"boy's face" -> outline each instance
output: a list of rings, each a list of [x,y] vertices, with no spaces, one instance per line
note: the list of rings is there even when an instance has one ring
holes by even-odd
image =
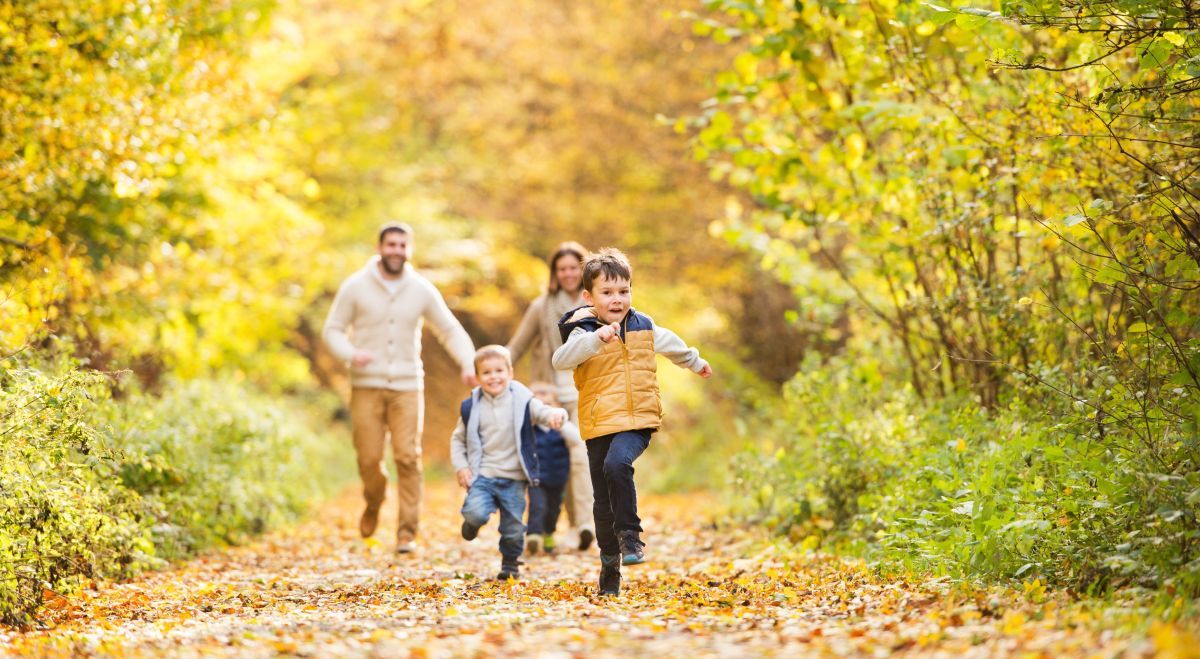
[[[594,280],[590,291],[584,290],[584,296],[585,302],[594,307],[598,318],[606,324],[618,322],[624,318],[631,306],[631,282],[626,279],[609,279],[602,272],[600,277]]]
[[[512,369],[503,358],[491,357],[476,362],[476,375],[484,392],[494,397],[506,389],[513,376]]]

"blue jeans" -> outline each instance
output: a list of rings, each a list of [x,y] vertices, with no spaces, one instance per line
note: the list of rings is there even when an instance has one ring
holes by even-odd
[[[601,553],[605,555],[619,554],[618,534],[623,531],[642,531],[638,514],[633,462],[648,448],[652,431],[647,429],[621,432],[586,440],[591,477],[594,491],[594,505],[593,509],[597,540]]]
[[[529,491],[529,502],[528,533],[551,535],[555,532],[563,500],[565,486],[546,486],[530,486]]]
[[[482,527],[487,523],[492,513],[498,509],[500,513],[499,531],[500,535],[499,548],[503,559],[514,561],[522,554],[524,542],[525,528],[521,521],[525,510],[525,482],[511,479],[476,476],[466,496],[461,512],[466,523],[475,527]]]

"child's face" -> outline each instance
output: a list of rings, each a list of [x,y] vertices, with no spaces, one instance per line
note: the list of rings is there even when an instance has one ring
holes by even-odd
[[[546,387],[536,387],[533,392],[536,399],[549,406],[557,406],[557,399],[553,389]]]
[[[597,316],[603,323],[608,324],[622,320],[627,313],[631,306],[631,282],[626,279],[609,279],[602,272],[600,277],[592,281],[592,289],[584,292],[585,302],[594,307]]]
[[[494,397],[506,389],[513,376],[512,369],[504,359],[496,357],[482,359],[476,363],[476,375],[484,392]]]

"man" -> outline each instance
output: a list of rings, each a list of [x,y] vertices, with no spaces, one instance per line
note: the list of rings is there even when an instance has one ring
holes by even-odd
[[[437,338],[460,365],[462,381],[470,388],[476,385],[473,362],[475,350],[471,339],[450,311],[437,289],[407,262],[412,253],[413,231],[409,225],[389,222],[380,229],[377,256],[373,256],[364,268],[347,278],[340,287],[325,323],[323,337],[335,356],[351,363],[352,390],[350,407],[353,438],[366,506],[359,522],[362,537],[370,537],[376,530],[380,508],[386,494],[387,478],[383,463],[385,438],[389,434],[398,475],[399,523],[396,536],[398,553],[415,552],[422,487],[421,436],[423,424],[423,365],[420,357],[422,321],[428,321]]]

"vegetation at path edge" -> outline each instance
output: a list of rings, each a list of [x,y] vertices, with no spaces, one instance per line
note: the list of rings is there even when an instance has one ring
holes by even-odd
[[[1200,595],[1200,195],[1195,123],[1200,120],[1200,34],[1195,6],[1168,0],[1005,2],[979,7],[892,0],[861,3],[712,1],[693,20],[695,34],[736,45],[728,70],[716,75],[716,95],[701,116],[677,120],[676,129],[694,132],[694,154],[738,190],[712,232],[760,257],[763,265],[795,290],[794,323],[830,346],[809,358],[781,394],[759,397],[766,424],[754,432],[771,438],[743,456],[738,483],[755,485],[747,503],[781,532],[854,546],[867,555],[972,578],[1035,579],[1092,593],[1130,585],[1185,599]]]

